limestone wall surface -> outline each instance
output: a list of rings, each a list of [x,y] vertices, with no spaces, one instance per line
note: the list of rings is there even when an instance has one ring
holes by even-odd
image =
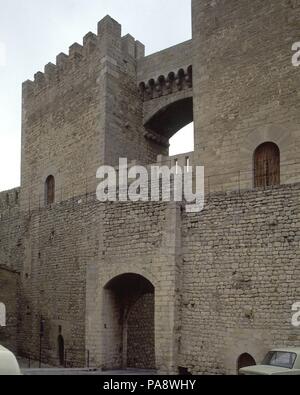
[[[299,341],[300,332],[291,326],[292,304],[300,299],[299,247],[300,235],[299,184],[272,189],[210,194],[207,199],[204,211],[196,214],[187,213],[177,205],[173,207],[162,203],[117,203],[101,204],[91,195],[88,201],[77,199],[56,205],[54,209],[42,209],[32,214],[27,237],[30,242],[26,251],[22,285],[21,333],[20,338],[24,354],[38,353],[40,316],[46,319],[43,358],[52,363],[57,363],[57,337],[60,326],[69,352],[70,364],[81,367],[85,362],[85,353],[89,350],[92,364],[96,366],[110,366],[109,358],[118,343],[122,346],[121,332],[111,324],[111,314],[120,308],[105,291],[108,283],[119,276],[130,273],[142,276],[154,285],[156,366],[163,372],[176,372],[177,366],[184,366],[194,373],[236,373],[237,358],[246,351],[259,361],[267,350],[276,346],[296,346]],[[141,310],[140,316],[149,317],[149,312]],[[136,323],[130,323],[132,329],[136,328]],[[148,305],[141,303],[140,308]]]
[[[183,274],[182,297],[182,315],[180,351],[180,366],[186,366],[194,373],[236,374],[237,358],[244,353],[250,353],[259,364],[269,349],[286,346],[298,346],[300,339],[300,331],[291,325],[292,305],[300,299],[300,272],[299,267],[300,241],[300,184],[285,186],[266,191],[260,190],[246,191],[242,193],[213,194],[208,197],[204,211],[198,215],[185,214],[183,218],[182,231]]]
[[[185,69],[191,65],[192,53],[192,39],[187,41],[179,44],[172,47],[153,54],[139,59],[138,61],[137,76],[138,83],[143,82],[147,83],[151,79],[155,80],[162,75],[167,77],[169,73],[173,72],[176,74],[181,68]]]
[[[25,241],[24,236],[26,232],[26,220],[20,215],[20,187],[9,191],[4,191],[0,193],[0,265],[13,270],[21,270],[23,262],[22,259],[24,251],[24,247]]]
[[[0,327],[0,344],[5,347],[14,352],[18,351],[17,350],[17,339],[18,317],[18,298],[19,274],[0,265],[0,303],[4,304],[6,312],[6,327]]]

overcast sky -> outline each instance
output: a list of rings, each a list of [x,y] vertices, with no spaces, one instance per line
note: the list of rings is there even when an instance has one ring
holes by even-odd
[[[146,53],[150,54],[191,38],[191,0],[50,0],[0,0],[0,131],[0,191],[19,186],[20,170],[21,113],[21,83],[28,79],[33,79],[33,75],[38,71],[43,71],[44,65],[51,61],[55,63],[56,55],[62,52],[68,53],[68,47],[76,41],[82,44],[82,37],[89,31],[96,32],[97,22],[108,14],[122,24],[122,35],[129,33],[146,45]],[[186,138],[181,135],[175,136],[172,146],[172,153],[178,154],[178,150],[188,152],[192,147],[191,132],[190,137]]]

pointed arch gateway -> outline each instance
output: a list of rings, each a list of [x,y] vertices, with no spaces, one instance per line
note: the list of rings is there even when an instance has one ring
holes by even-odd
[[[104,364],[104,369],[123,369],[127,368],[144,369],[155,369],[155,325],[154,321],[155,311],[155,289],[152,283],[141,275],[130,273],[118,276],[113,279],[104,287],[103,302],[104,336],[103,335]]]

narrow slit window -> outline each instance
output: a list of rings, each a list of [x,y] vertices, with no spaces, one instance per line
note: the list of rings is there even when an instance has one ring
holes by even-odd
[[[45,188],[45,199],[46,205],[50,205],[54,203],[55,201],[55,180],[53,176],[51,175],[46,179]]]

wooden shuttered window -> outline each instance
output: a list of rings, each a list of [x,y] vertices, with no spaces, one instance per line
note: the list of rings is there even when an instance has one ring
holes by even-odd
[[[280,185],[280,151],[277,145],[271,142],[267,142],[259,146],[256,150],[254,156],[254,186],[257,188],[264,188],[272,186]]]

